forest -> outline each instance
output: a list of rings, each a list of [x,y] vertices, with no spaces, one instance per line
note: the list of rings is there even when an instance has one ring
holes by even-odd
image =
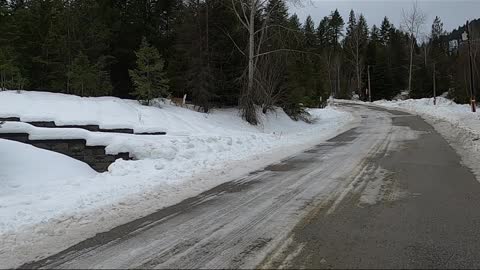
[[[432,97],[434,80],[437,94],[448,92],[449,97],[460,103],[469,103],[470,97],[469,51],[460,38],[465,29],[463,25],[450,33],[444,30],[441,18],[435,17],[432,23],[406,10],[404,25],[394,26],[386,16],[380,25],[370,25],[365,17],[352,10],[348,18],[342,18],[337,10],[318,21],[309,16],[303,21],[295,14],[290,15],[288,8],[291,3],[284,0],[13,0],[0,0],[0,89],[18,89],[56,92],[86,96],[99,96],[110,95],[123,98],[135,98],[147,104],[156,97],[181,97],[187,94],[187,100],[205,112],[215,107],[238,106],[245,120],[252,124],[258,124],[258,115],[279,106],[295,120],[304,118],[304,107],[321,107],[330,96],[337,98],[351,98],[355,96],[367,101],[368,76],[372,100],[391,99],[406,90],[412,98]],[[473,70],[477,99],[480,95],[478,79],[480,62],[480,18],[470,23],[470,36],[472,42]],[[458,47],[452,49],[449,45],[450,40],[459,40]],[[431,31],[420,33],[419,27],[426,24]]]

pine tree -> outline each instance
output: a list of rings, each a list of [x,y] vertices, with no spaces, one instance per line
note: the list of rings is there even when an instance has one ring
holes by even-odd
[[[285,26],[285,24],[288,19],[288,9],[286,5],[285,0],[269,0],[268,5],[267,3],[266,11],[271,13],[269,19],[271,25],[284,26]]]
[[[381,36],[380,31],[376,25],[373,25],[371,30],[370,37],[370,42],[380,42],[381,40]]]
[[[68,75],[71,79],[72,89],[73,93],[82,96],[89,96],[94,89],[96,85],[95,84],[95,72],[87,56],[82,52],[75,58],[72,64]]]
[[[368,39],[368,25],[364,16],[362,15],[364,14],[360,14],[358,22],[358,26],[360,33],[360,35],[364,37],[366,39]]]
[[[333,41],[331,38],[333,35],[331,30],[332,30],[329,25],[330,21],[329,17],[325,16],[320,22],[318,28],[317,26],[316,34],[317,32],[317,37],[320,47],[324,48],[328,46],[333,46]]]
[[[432,25],[431,36],[432,40],[439,39],[442,35],[446,34],[445,33],[443,29],[443,23],[438,16],[436,16]]]
[[[353,89],[357,92],[361,90],[362,86],[362,78],[365,50],[368,38],[368,27],[365,19],[362,15],[357,18],[353,10],[352,9],[347,28],[347,32],[344,41],[344,47],[346,64],[346,68],[344,68],[344,73],[348,76],[343,80],[347,82],[347,89],[346,96],[349,96],[348,90]]]
[[[297,14],[294,13],[288,20],[289,22],[289,26],[293,28],[291,29],[300,29],[301,25],[300,20]]]
[[[316,46],[317,45],[315,33],[315,28],[314,23],[311,17],[312,16],[308,16],[303,26],[303,31],[305,39],[305,43],[307,48],[307,50],[313,50]]]
[[[342,33],[344,25],[344,23],[343,19],[337,9],[336,10],[332,12],[330,16],[331,16],[329,24],[329,27],[331,30],[332,37],[331,38],[334,47],[337,47],[339,40],[343,35]]]
[[[353,36],[355,31],[356,31],[357,25],[357,19],[353,10],[351,10],[349,15],[349,19],[347,23],[346,34],[345,39],[345,43],[349,43],[350,42],[349,39]]]
[[[390,22],[387,17],[384,17],[380,29],[380,34],[379,39],[380,37],[380,41],[383,45],[387,45],[389,43],[390,39],[391,32],[392,30],[392,26]]]
[[[151,103],[152,99],[168,95],[169,86],[168,83],[169,81],[166,77],[166,73],[164,70],[164,61],[161,57],[157,49],[150,45],[144,37],[140,46],[139,50],[135,52],[137,59],[136,63],[138,68],[129,71],[129,74],[134,84],[135,89],[131,94],[137,98],[140,101],[148,105]]]
[[[447,39],[445,39],[446,32],[444,31],[443,27],[443,23],[438,16],[436,16],[433,22],[431,32],[431,41],[433,57],[437,57],[439,55],[437,54],[445,53],[447,49]]]
[[[15,60],[15,55],[14,50],[10,47],[0,48],[0,90],[12,89],[23,90],[26,85],[27,85],[28,81],[23,75]]]
[[[100,58],[96,64],[92,64],[87,55],[81,52],[74,58],[71,65],[68,66],[68,70],[67,76],[70,82],[70,93],[82,96],[101,96],[111,94],[112,90],[109,73],[106,70],[103,58]]]

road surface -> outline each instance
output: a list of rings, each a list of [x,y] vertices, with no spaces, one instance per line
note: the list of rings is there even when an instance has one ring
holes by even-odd
[[[140,219],[95,236],[49,258],[25,264],[22,268],[277,268],[433,268],[480,268],[480,185],[468,168],[462,166],[458,155],[434,129],[419,117],[402,112],[357,105],[342,105],[345,109],[357,114],[361,120],[356,127],[311,149],[238,180],[221,185],[198,196]]]

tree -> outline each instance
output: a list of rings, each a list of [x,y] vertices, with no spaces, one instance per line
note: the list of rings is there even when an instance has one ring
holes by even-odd
[[[344,23],[343,19],[337,9],[331,13],[329,23],[329,28],[330,28],[329,32],[332,36],[330,38],[331,42],[333,45],[333,50],[334,64],[332,67],[332,74],[336,74],[335,85],[335,89],[334,94],[337,94],[340,90],[340,57],[338,48],[339,46],[339,39],[343,36],[342,31],[343,31]]]
[[[108,73],[105,68],[102,58],[95,64],[91,64],[87,56],[81,51],[69,67],[67,76],[70,78],[71,88],[71,93],[82,96],[100,96],[110,94],[112,90],[112,86],[110,82],[110,78]]]
[[[392,25],[386,16],[385,18],[384,16],[380,29],[380,41],[381,41],[383,45],[388,45],[390,41],[390,38],[393,26]]]
[[[331,29],[330,31],[332,35],[331,39],[335,49],[338,45],[339,44],[339,40],[343,35],[342,33],[344,25],[344,21],[337,9],[331,13],[330,18],[329,26]]]
[[[315,33],[315,28],[314,23],[311,17],[312,16],[308,16],[303,26],[303,30],[305,37],[305,42],[308,49],[312,50],[316,47],[317,43],[317,39]]]
[[[362,14],[357,18],[353,10],[350,13],[345,40],[345,48],[347,56],[350,62],[354,64],[355,68],[356,86],[356,90],[360,91],[362,87],[362,80],[363,66],[365,51],[368,39],[368,27],[365,19]]]
[[[214,91],[214,69],[211,62],[211,42],[209,38],[210,35],[211,11],[216,11],[217,6],[214,0],[204,1],[188,0],[185,4],[181,12],[183,18],[177,27],[179,31],[175,39],[174,46],[175,54],[170,63],[169,70],[171,77],[171,86],[172,93],[182,97],[185,94],[192,98],[193,104],[202,108],[204,112],[208,112],[212,98],[215,96]]]
[[[329,17],[325,16],[320,22],[318,27],[316,31],[317,35],[317,39],[320,47],[325,48],[328,46],[333,46],[331,38],[332,34],[329,25],[330,20]]]
[[[247,32],[248,48],[245,53],[239,46],[236,46],[244,56],[248,59],[248,63],[246,71],[246,81],[244,89],[240,97],[239,104],[243,116],[247,122],[254,125],[258,124],[257,114],[255,104],[255,99],[257,95],[255,83],[255,74],[257,70],[257,65],[260,57],[279,52],[291,50],[287,48],[279,48],[267,50],[263,47],[266,35],[270,27],[276,27],[270,23],[270,17],[273,11],[279,7],[282,1],[277,1],[275,5],[271,6],[267,9],[269,1],[261,0],[231,0],[231,4],[235,15],[239,22]],[[289,0],[294,3],[299,2],[299,0]]]
[[[445,35],[445,31],[443,29],[443,23],[438,16],[436,16],[433,22],[431,32],[431,37],[433,40],[437,40],[438,39],[443,35]]]
[[[255,80],[259,88],[259,99],[258,101],[262,108],[262,112],[265,113],[270,110],[274,110],[274,106],[278,106],[285,107],[285,102],[286,90],[288,82],[286,78],[287,76],[287,67],[289,58],[296,57],[285,52],[279,52],[266,55],[260,58],[258,65],[258,72]],[[284,0],[269,0],[266,9],[270,14],[269,18],[270,22],[270,27],[265,35],[265,43],[264,47],[269,49],[282,47],[289,48],[295,47],[295,42],[300,39],[301,32],[299,30],[300,24],[292,21],[293,25],[291,25],[288,16],[288,10]],[[284,41],[287,36],[291,37],[288,41]],[[315,44],[315,37],[312,30],[313,40]],[[294,16],[292,20],[298,20],[298,17]]]
[[[81,52],[75,59],[72,64],[68,75],[71,79],[73,93],[78,95],[85,96],[90,95],[90,91],[94,90],[95,86],[95,75],[94,70],[88,58],[85,54]]]
[[[408,87],[408,91],[411,91],[412,79],[413,62],[414,50],[417,36],[421,27],[425,22],[425,15],[418,7],[416,2],[414,2],[412,7],[410,11],[406,12],[402,9],[403,21],[403,26],[408,34],[410,41],[410,57],[409,72]]]
[[[157,49],[150,45],[144,36],[139,49],[134,53],[137,57],[137,69],[129,70],[129,74],[135,86],[135,90],[131,94],[135,96],[138,100],[147,105],[151,103],[152,99],[168,95],[169,85],[168,86],[169,81],[166,77],[166,73],[164,70],[164,61],[161,57]]]

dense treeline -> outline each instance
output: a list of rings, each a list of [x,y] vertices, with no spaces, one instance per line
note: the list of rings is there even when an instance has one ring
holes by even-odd
[[[356,94],[365,100],[369,65],[373,99],[393,98],[408,87],[410,44],[414,44],[412,85],[410,95],[414,97],[428,97],[432,95],[433,62],[436,66],[438,94],[449,90],[455,100],[464,102],[468,101],[467,50],[461,45],[455,54],[448,53],[448,41],[453,38],[458,39],[462,29],[446,34],[439,17],[433,22],[431,34],[421,40],[397,28],[385,18],[379,27],[369,25],[363,16],[352,11],[345,22],[336,10],[316,24],[310,16],[302,23],[296,15],[289,16],[285,0],[260,1],[256,0],[135,0],[0,0],[0,88],[50,91],[89,96],[113,95],[120,97],[135,97],[147,103],[155,97],[170,95],[180,97],[187,93],[188,100],[206,112],[213,107],[239,105],[246,120],[253,124],[257,123],[257,110],[265,112],[279,105],[295,119],[302,118],[304,106],[320,107],[330,95],[340,98],[349,98]],[[480,37],[480,20],[472,23],[473,37]],[[474,45],[476,77],[478,75],[478,41]]]

